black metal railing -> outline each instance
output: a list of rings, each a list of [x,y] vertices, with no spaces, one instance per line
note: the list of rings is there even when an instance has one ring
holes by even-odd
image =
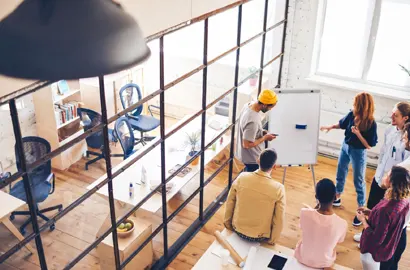
[[[233,180],[233,172],[235,129],[237,121],[237,112],[238,88],[256,74],[259,74],[258,94],[261,90],[263,70],[280,58],[280,63],[277,86],[280,86],[281,74],[285,44],[285,36],[287,23],[288,1],[286,3],[284,19],[267,28],[268,9],[270,0],[264,0],[263,19],[263,27],[261,32],[257,33],[245,41],[241,41],[242,23],[242,12],[245,4],[253,0],[242,0],[158,33],[147,38],[148,41],[159,39],[159,77],[160,85],[159,89],[148,95],[135,104],[108,118],[105,97],[104,80],[103,76],[99,77],[101,111],[102,115],[102,123],[85,132],[71,141],[47,154],[33,164],[25,164],[18,113],[15,103],[16,99],[35,92],[55,82],[47,81],[39,81],[0,98],[0,105],[9,104],[12,123],[16,140],[16,147],[19,159],[22,163],[21,170],[15,173],[0,184],[0,189],[19,179],[23,178],[28,204],[32,219],[33,232],[0,256],[0,263],[2,263],[32,240],[35,240],[41,268],[47,269],[46,259],[41,238],[41,233],[54,223],[66,215],[108,183],[108,198],[109,202],[111,226],[73,260],[65,266],[65,269],[71,269],[106,237],[111,233],[113,238],[115,265],[116,269],[122,269],[163,229],[163,256],[154,264],[153,269],[162,269],[172,261],[180,251],[210,218],[220,206],[220,202],[225,199]],[[35,202],[32,195],[32,190],[28,178],[28,173],[90,136],[102,131],[104,139],[104,151],[106,166],[106,174],[103,181],[85,193],[40,227],[37,222],[35,211]],[[144,242],[127,258],[120,262],[116,227],[134,213],[160,189],[165,190],[165,185],[194,160],[200,156],[200,169],[199,186],[174,212],[167,216],[167,192],[161,192],[162,200],[162,222]],[[153,141],[139,153],[131,157],[118,168],[112,168],[108,136],[108,125],[157,96],[160,98],[160,136]],[[113,189],[112,181],[157,146],[161,147],[161,184],[153,190],[135,206],[117,220],[115,212]],[[164,56],[164,36],[189,26],[195,23],[203,23],[203,64],[165,85]],[[177,127],[166,133],[165,128],[165,95],[166,91],[202,70],[202,94],[201,109]],[[176,171],[167,177],[165,169],[166,154],[165,145],[167,139],[199,116],[201,116],[201,149]],[[208,59],[208,24],[211,17],[234,8],[238,9],[237,22],[237,37],[235,46],[212,59]],[[207,105],[207,95],[208,67],[232,52],[236,52],[235,63],[235,73],[233,86]],[[206,111],[230,94],[233,94],[231,124],[207,144],[205,143]],[[167,227],[169,222],[199,193],[199,213],[198,218],[177,240],[172,246],[168,248],[168,240]],[[229,158],[209,177],[205,180],[205,150],[230,131],[230,151]],[[241,48],[247,45],[252,41],[262,36],[262,44],[259,68],[239,82]],[[211,205],[204,209],[204,191],[206,186],[228,165],[228,185]],[[266,34],[283,25],[281,52],[265,63],[265,56]]]

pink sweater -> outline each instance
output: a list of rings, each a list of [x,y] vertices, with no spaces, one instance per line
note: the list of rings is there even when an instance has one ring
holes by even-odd
[[[323,215],[314,209],[303,208],[301,211],[300,220],[300,227],[302,231],[302,239],[297,245],[294,256],[301,263],[313,268],[319,268],[330,267],[334,264],[336,257],[336,253],[335,249],[337,244],[343,242],[347,231],[347,222],[335,214],[331,215]]]

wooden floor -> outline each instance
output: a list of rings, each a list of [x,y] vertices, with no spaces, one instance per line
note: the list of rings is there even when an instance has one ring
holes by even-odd
[[[49,269],[61,269],[96,239],[95,235],[109,212],[108,201],[97,195],[93,195],[56,223],[56,228],[53,232],[45,231],[42,235],[42,239]],[[302,203],[315,204],[311,174],[308,168],[292,168],[288,170],[285,186],[287,194],[286,225],[278,243],[293,249],[300,238],[299,219],[299,214]],[[86,159],[83,159],[64,172],[56,172],[56,193],[50,196],[40,207],[45,207],[60,203],[66,206],[86,192],[86,186],[104,173],[104,161],[91,165],[88,171],[83,170]],[[350,173],[343,198],[343,206],[335,212],[349,222],[349,229],[345,242],[337,247],[337,263],[356,269],[361,269],[359,251],[352,239],[354,234],[361,231],[350,225],[356,209],[356,201],[352,178]],[[193,266],[214,240],[213,234],[214,230],[223,230],[223,218],[224,208],[223,205],[216,214],[182,251],[170,265],[168,269],[189,269]],[[199,200],[197,196],[193,201],[184,208],[173,220],[169,225],[168,233],[170,246],[198,216]],[[27,250],[21,250],[0,266],[0,269],[40,269],[37,255],[27,256]],[[205,207],[209,205],[227,184],[228,173],[224,169],[205,189]],[[318,164],[315,168],[317,180],[326,177],[334,180],[336,161],[321,157]],[[167,210],[170,215],[195,189],[191,185],[187,185],[182,191],[169,202]],[[98,253],[94,250],[76,265],[75,269],[99,269]],[[18,242],[1,224],[0,229],[0,251],[4,252]],[[162,253],[162,231],[154,240],[155,257],[158,258]],[[162,209],[148,218],[155,229],[162,220]],[[410,248],[408,248],[403,256],[400,269],[410,269]],[[281,181],[282,177],[282,169],[278,169],[272,173],[274,178]],[[368,188],[374,171],[368,169],[366,178]],[[210,175],[217,168],[216,164],[207,167],[206,175]],[[16,218],[14,223],[17,227],[23,222],[23,218]],[[113,159],[114,163],[118,163],[122,159]],[[30,243],[33,247],[35,243]]]
[[[301,232],[299,228],[299,214],[303,202],[313,206],[316,204],[312,180],[311,171],[305,167],[299,168],[295,167],[287,170],[285,185],[287,202],[286,209],[286,224],[279,240],[278,244],[294,249],[301,236]],[[362,228],[357,228],[351,225],[357,207],[356,198],[351,172],[350,170],[346,184],[345,191],[342,197],[342,207],[335,209],[336,214],[348,221],[349,226],[345,241],[337,247],[337,258],[336,263],[355,269],[362,269],[360,261],[360,253],[357,247],[357,243],[353,241],[353,234],[361,232]],[[219,209],[219,210],[193,240],[170,265],[169,269],[190,269],[206,250],[195,243],[199,242],[202,244],[201,239],[207,239],[210,243],[214,239],[212,235],[215,230],[224,230],[223,224],[224,206]],[[328,178],[334,180],[335,176],[337,161],[329,158],[319,157],[319,161],[317,166],[315,166],[316,179]],[[410,269],[410,239],[408,236],[407,241],[408,247],[404,253],[401,260],[399,269]],[[368,195],[372,178],[375,170],[367,169],[366,175],[367,193]],[[281,183],[284,169],[279,168],[272,172],[273,178]]]

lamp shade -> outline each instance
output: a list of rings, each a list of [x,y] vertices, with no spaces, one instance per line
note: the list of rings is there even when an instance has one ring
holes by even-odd
[[[132,16],[127,13],[117,4],[110,0],[25,0],[11,13],[0,22],[0,73],[12,77],[27,79],[49,80],[74,79],[92,77],[114,73],[134,66],[146,60],[150,55],[150,51],[140,28]]]

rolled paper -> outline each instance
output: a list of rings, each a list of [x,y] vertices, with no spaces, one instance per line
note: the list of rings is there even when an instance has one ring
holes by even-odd
[[[214,234],[217,240],[223,247],[229,251],[230,255],[238,266],[241,268],[245,265],[245,263],[244,261],[231,245],[229,243],[221,234],[219,231],[215,231],[215,233]]]
[[[246,259],[244,270],[251,270],[252,266],[256,256],[257,248],[253,246],[250,249],[250,250]]]

